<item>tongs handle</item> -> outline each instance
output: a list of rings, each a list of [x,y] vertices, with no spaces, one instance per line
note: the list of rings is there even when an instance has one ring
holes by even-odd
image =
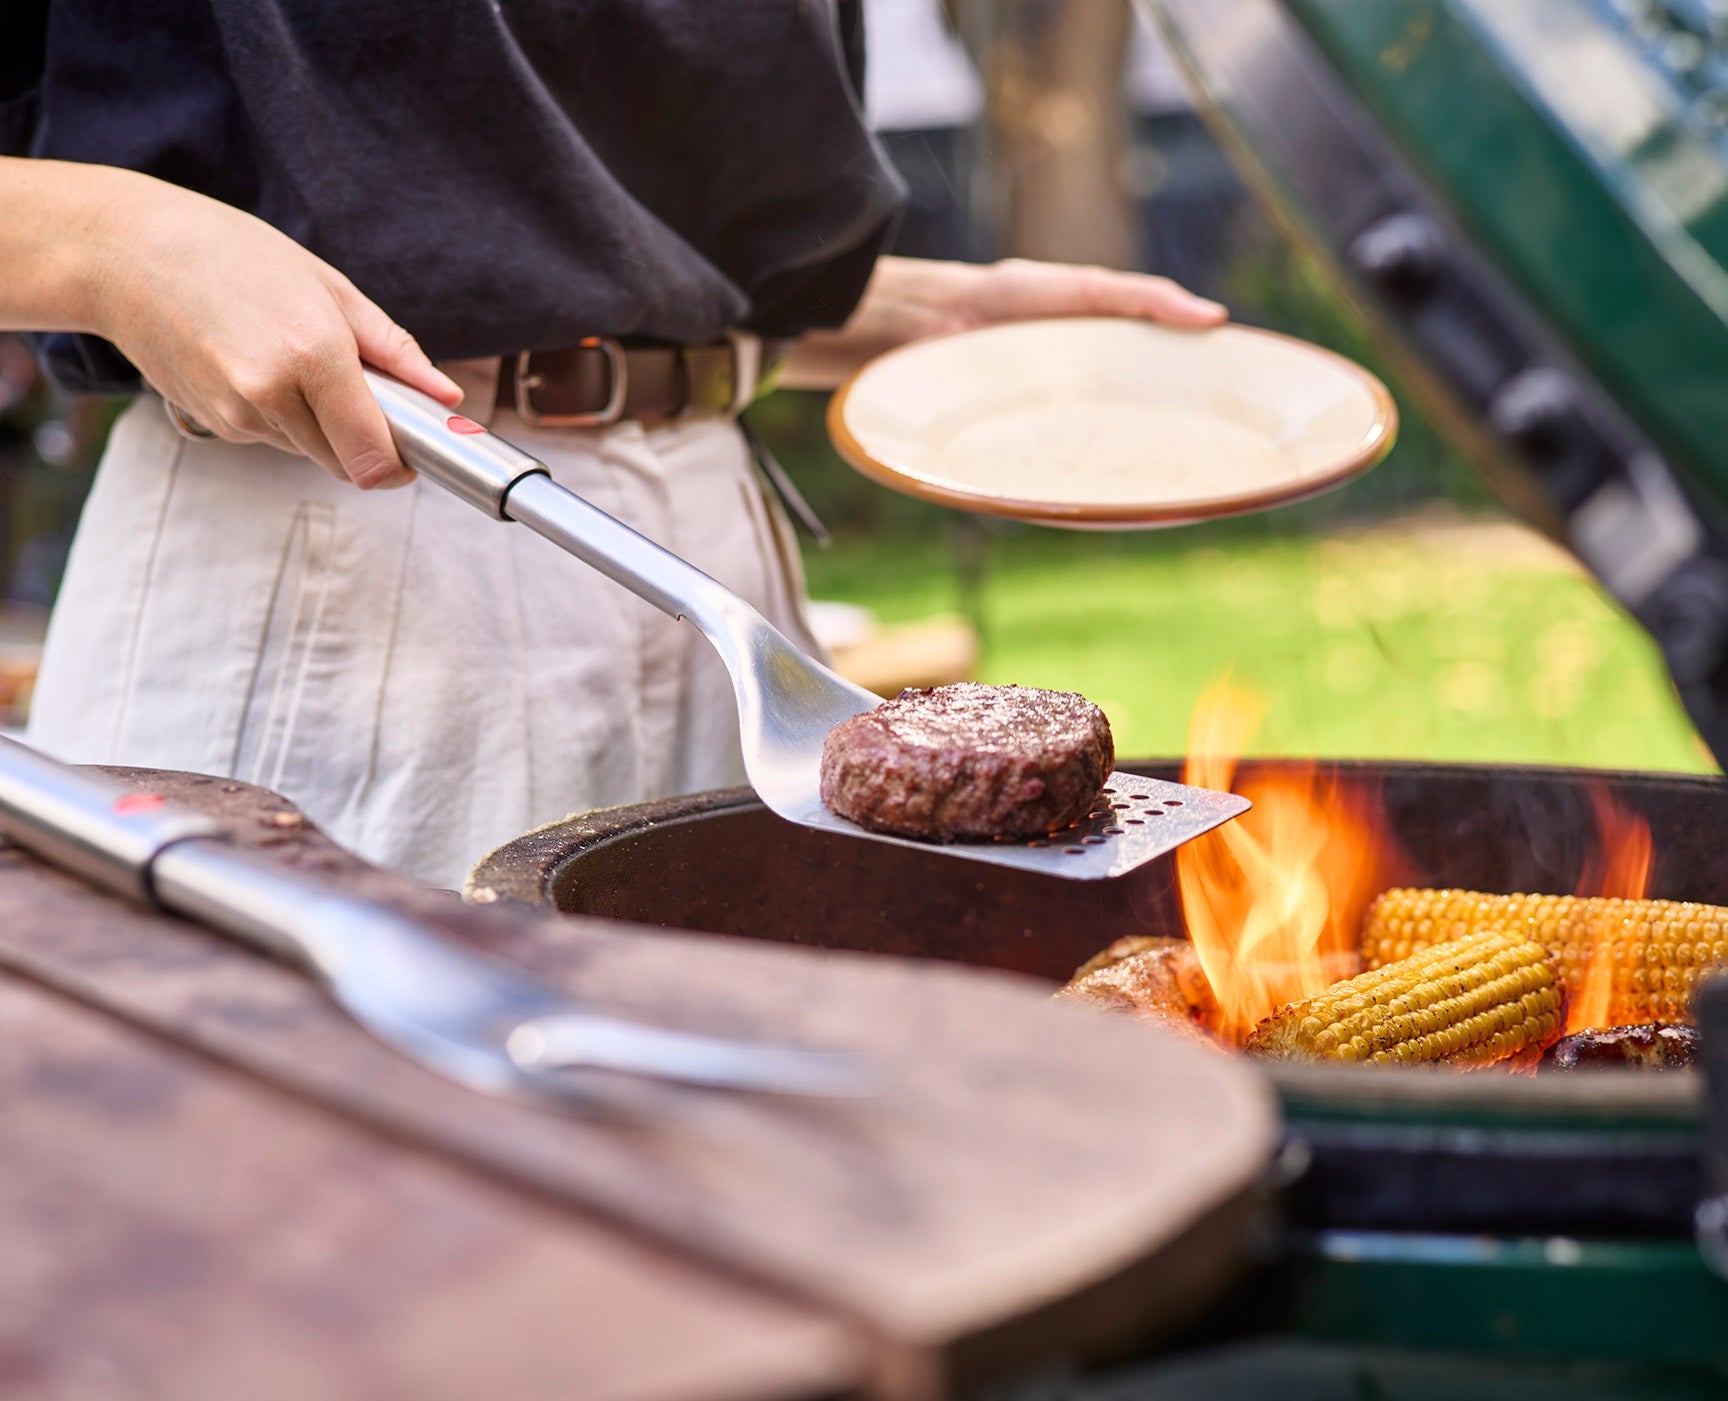
[[[161,795],[130,791],[57,762],[16,741],[0,737],[0,830],[20,845],[106,889],[146,904],[155,901],[149,873],[156,858],[174,844],[193,838],[222,838],[220,825],[198,815],[170,807]]]
[[[264,858],[236,847],[219,823],[171,803],[161,794],[129,789],[53,759],[18,741],[0,737],[0,834],[49,862],[127,899],[199,920],[263,951],[323,976],[329,952],[316,937],[316,921],[293,920],[283,913],[291,906],[302,910],[327,897]],[[176,873],[182,867],[238,872],[251,878],[252,898],[211,906]]]
[[[365,375],[387,419],[405,464],[493,518],[520,522],[675,618],[687,617],[712,638],[724,633],[723,620],[750,606],[710,576],[552,480],[543,463],[435,400],[370,368]]]
[[[438,1072],[482,1091],[516,1093],[559,1104],[585,1100],[590,1088],[559,1077],[565,1067],[593,1067],[699,1085],[795,1094],[848,1095],[865,1092],[871,1084],[856,1057],[689,1033],[608,1016],[505,962],[465,948],[410,914],[357,897],[229,841],[219,824],[171,806],[161,795],[134,792],[57,762],[20,743],[0,736],[0,832],[49,861],[123,896],[189,917],[307,970],[369,1032]]]

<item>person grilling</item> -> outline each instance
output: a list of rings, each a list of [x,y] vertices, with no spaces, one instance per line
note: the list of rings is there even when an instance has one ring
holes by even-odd
[[[977,266],[883,256],[903,195],[859,108],[863,32],[857,0],[460,0],[438,7],[301,0],[11,0],[0,17],[0,328],[31,332],[45,370],[69,390],[139,396],[115,426],[82,517],[49,630],[27,736],[64,760],[187,769],[268,785],[362,857],[448,887],[497,842],[566,813],[743,781],[730,685],[702,638],[521,530],[475,531],[462,502],[414,482],[360,371],[370,364],[486,425],[540,459],[558,481],[715,576],[806,647],[800,564],[781,511],[763,487],[735,415],[773,372],[784,385],[830,387],[869,356],[915,338],[1013,319],[1091,313],[1209,327],[1225,311],[1156,276],[1016,261]]]

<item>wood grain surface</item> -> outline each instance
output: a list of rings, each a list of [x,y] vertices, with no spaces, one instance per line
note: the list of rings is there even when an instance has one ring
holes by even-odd
[[[890,1087],[881,1097],[838,1105],[685,1091],[606,1077],[630,1114],[581,1119],[545,1113],[469,1093],[422,1070],[363,1034],[298,973],[176,919],[130,909],[12,851],[0,851],[0,965],[381,1134],[657,1243],[716,1275],[822,1310],[849,1328],[868,1352],[869,1383],[879,1395],[934,1395],[975,1378],[1047,1359],[1148,1340],[1205,1304],[1235,1269],[1276,1125],[1265,1083],[1244,1065],[1142,1028],[1048,1002],[1043,987],[1011,975],[476,907],[366,867],[328,843],[277,796],[218,780],[140,772],[114,775],[220,817],[239,840],[274,851],[287,864],[420,914],[452,935],[524,963],[614,1012],[690,1028],[872,1052]]]
[[[816,1313],[726,1282],[584,1219],[378,1137],[233,1072],[5,975],[0,975],[0,1344],[0,1393],[13,1400],[145,1397],[171,1401],[426,1401],[566,1397],[595,1401],[735,1401],[841,1395],[855,1387],[864,1363],[848,1330]]]

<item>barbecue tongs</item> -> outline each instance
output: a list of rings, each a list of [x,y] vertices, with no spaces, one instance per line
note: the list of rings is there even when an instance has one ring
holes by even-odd
[[[577,1068],[606,1070],[717,1088],[840,1097],[874,1089],[863,1058],[843,1053],[760,1045],[667,1029],[611,1016],[501,960],[463,946],[408,913],[362,898],[228,841],[217,824],[152,794],[137,793],[56,762],[15,741],[0,738],[0,828],[10,840],[106,889],[195,919],[305,969],[368,1031],[411,1058],[471,1088],[558,1106],[592,1107],[614,1099]]]
[[[694,623],[718,652],[734,684],[747,778],[765,804],[778,815],[799,825],[1078,880],[1123,875],[1247,809],[1248,801],[1235,795],[1117,772],[1110,777],[1090,817],[1070,829],[1031,840],[935,844],[871,832],[833,813],[820,800],[818,781],[822,743],[834,725],[882,703],[880,697],[847,681],[800,650],[746,602],[705,573],[554,482],[544,464],[434,400],[373,370],[366,374],[392,428],[398,448],[406,464],[496,520],[520,522],[668,614]]]

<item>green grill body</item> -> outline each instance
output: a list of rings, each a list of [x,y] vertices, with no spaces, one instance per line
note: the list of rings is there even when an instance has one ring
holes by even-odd
[[[1559,333],[1620,406],[1646,430],[1716,512],[1728,513],[1728,134],[1717,124],[1728,95],[1728,31],[1719,53],[1703,6],[1689,23],[1689,6],[1618,7],[1577,0],[1292,0],[1292,12],[1484,253]],[[1624,16],[1631,12],[1650,16],[1639,30]]]
[[[1728,14],[1717,0],[1159,0],[1152,4],[1207,113],[1246,179],[1378,329],[1406,388],[1421,394],[1512,503],[1568,545],[1654,637],[1701,736],[1720,758],[1728,754]]]

